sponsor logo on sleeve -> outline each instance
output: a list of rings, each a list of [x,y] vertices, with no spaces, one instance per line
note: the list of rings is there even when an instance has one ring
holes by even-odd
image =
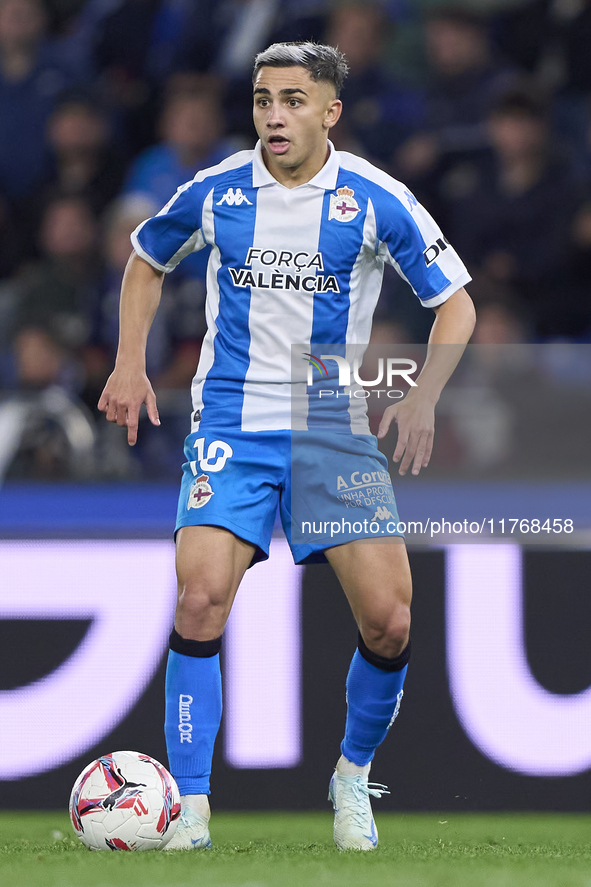
[[[448,248],[449,242],[444,238],[438,238],[436,242],[427,247],[423,252],[424,259],[427,266],[431,265],[439,256],[444,251]]]

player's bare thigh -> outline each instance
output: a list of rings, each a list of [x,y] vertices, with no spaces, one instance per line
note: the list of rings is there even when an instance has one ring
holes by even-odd
[[[236,592],[244,574],[251,562],[256,548],[224,528],[210,526],[190,526],[179,529],[176,538],[176,564],[178,587],[178,597],[175,621],[175,629],[184,638],[203,641],[219,637],[222,633],[229,615]]]
[[[410,627],[410,607],[412,595],[412,582],[406,547],[402,539],[398,538],[386,541],[358,540],[328,549],[325,553],[345,592],[361,634],[367,646],[377,654],[390,658],[398,656],[408,643]]]

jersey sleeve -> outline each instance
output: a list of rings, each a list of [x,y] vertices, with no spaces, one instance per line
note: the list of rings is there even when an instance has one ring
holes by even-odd
[[[181,260],[191,253],[199,250],[207,245],[202,232],[203,207],[206,196],[211,187],[205,188],[202,183],[190,182],[179,188],[175,194],[157,215],[140,224],[130,236],[135,252],[156,269],[167,273],[173,270]]]
[[[408,282],[423,305],[427,307],[436,307],[444,302],[455,292],[471,280],[465,265],[428,212],[407,189],[399,195],[388,194],[378,201],[376,212],[378,247],[378,255],[396,269],[400,276]]]

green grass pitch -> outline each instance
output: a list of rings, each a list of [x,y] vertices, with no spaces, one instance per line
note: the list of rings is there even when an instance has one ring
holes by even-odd
[[[476,887],[591,887],[591,815],[384,814],[377,817],[381,845],[374,853],[338,852],[332,844],[330,813],[215,813],[211,830],[215,848],[208,852],[89,853],[74,837],[65,813],[1,812],[0,817],[0,883],[9,887],[202,887],[290,887],[294,885],[337,887]]]

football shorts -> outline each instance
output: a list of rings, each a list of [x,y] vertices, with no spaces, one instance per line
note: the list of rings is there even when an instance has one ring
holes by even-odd
[[[221,431],[199,430],[187,436],[176,528],[206,525],[222,527],[257,547],[252,563],[268,558],[277,510],[295,562],[299,564],[327,562],[324,553],[327,548],[362,539],[384,540],[404,535],[398,530],[399,520],[386,458],[378,449],[375,436],[331,432],[278,430],[246,432],[233,427]]]

